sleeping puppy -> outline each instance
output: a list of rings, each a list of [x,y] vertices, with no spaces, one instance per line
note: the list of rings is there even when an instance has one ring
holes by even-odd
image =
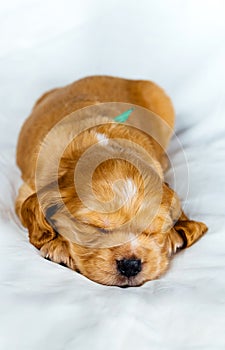
[[[160,87],[150,81],[137,81],[101,76],[94,76],[83,79],[63,88],[55,89],[43,95],[36,103],[31,114],[24,124],[20,133],[17,149],[17,163],[21,170],[24,182],[19,191],[16,202],[16,211],[23,225],[28,229],[30,242],[39,249],[43,257],[77,271],[92,280],[105,285],[128,286],[138,286],[147,281],[158,278],[167,270],[171,256],[179,249],[189,247],[208,230],[204,223],[189,220],[182,210],[177,194],[164,182],[163,173],[167,164],[165,150],[172,135],[174,124],[174,111],[170,99]],[[124,111],[124,104],[136,106],[126,122],[116,122],[114,117]],[[107,112],[108,101],[111,109]]]

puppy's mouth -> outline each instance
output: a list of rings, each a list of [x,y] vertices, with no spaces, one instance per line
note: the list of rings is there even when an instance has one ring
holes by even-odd
[[[116,282],[111,285],[113,285],[120,288],[140,287],[141,286],[147,281],[143,276],[141,273],[140,275],[133,277],[125,277],[117,275],[115,281]]]
[[[118,281],[118,284],[114,284],[117,286],[121,288],[138,287],[144,284],[146,282],[141,279],[136,277],[132,277],[128,278],[125,278],[122,282],[121,279]]]

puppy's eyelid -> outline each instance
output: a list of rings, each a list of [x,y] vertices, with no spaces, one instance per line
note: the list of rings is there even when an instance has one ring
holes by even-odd
[[[141,233],[147,236],[149,236],[152,232],[150,230],[146,230]]]
[[[98,228],[98,231],[104,234],[107,234],[111,232],[110,230],[102,228]]]
[[[50,205],[52,206],[48,207],[45,213],[45,216],[47,220],[51,218],[57,211],[59,208],[60,207],[56,204],[54,205]]]

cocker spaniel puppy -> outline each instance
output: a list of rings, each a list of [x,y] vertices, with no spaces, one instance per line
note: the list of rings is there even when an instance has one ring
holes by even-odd
[[[16,202],[16,211],[23,225],[28,229],[30,242],[40,250],[42,256],[77,271],[92,280],[105,285],[128,286],[138,286],[147,281],[158,278],[166,271],[172,255],[179,249],[189,247],[205,233],[208,227],[203,223],[189,220],[182,210],[177,194],[164,182],[163,172],[167,165],[166,148],[173,132],[174,122],[174,112],[170,99],[160,87],[150,81],[135,81],[103,76],[94,76],[83,79],[63,88],[55,89],[43,95],[36,103],[31,114],[24,124],[20,133],[17,150],[17,163],[21,170],[24,183],[21,187]],[[126,120],[122,120],[125,115],[130,117]]]

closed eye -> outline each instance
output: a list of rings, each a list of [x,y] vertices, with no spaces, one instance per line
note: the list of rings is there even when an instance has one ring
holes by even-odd
[[[106,229],[102,228],[98,228],[98,231],[104,234],[107,234],[111,232],[111,230]]]

